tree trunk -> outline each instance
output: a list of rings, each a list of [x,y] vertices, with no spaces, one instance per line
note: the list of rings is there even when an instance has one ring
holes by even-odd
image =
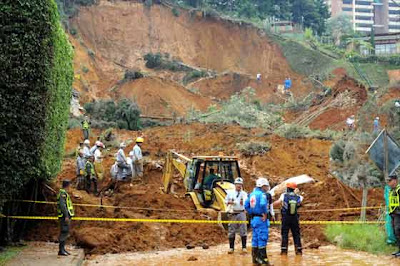
[[[362,206],[360,218],[361,221],[366,221],[366,208],[364,207],[367,207],[367,201],[368,189],[366,185],[366,184],[365,180],[364,183],[362,195]]]

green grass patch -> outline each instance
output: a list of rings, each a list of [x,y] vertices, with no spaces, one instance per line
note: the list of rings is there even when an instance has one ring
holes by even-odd
[[[24,247],[7,247],[4,252],[0,252],[0,266],[6,265],[6,263],[13,259],[15,257],[22,251]]]
[[[395,251],[396,251],[396,247],[392,246],[386,244],[386,235],[384,230],[381,226],[372,224],[355,224],[353,225],[327,225],[325,229],[325,234],[328,240],[333,243],[342,248],[353,249],[359,251],[364,251],[375,254],[390,254]]]
[[[337,66],[337,61],[324,55],[317,51],[311,49],[299,42],[291,40],[277,40],[279,43],[285,57],[288,61],[292,69],[296,72],[304,75],[321,74],[329,73],[332,70]]]

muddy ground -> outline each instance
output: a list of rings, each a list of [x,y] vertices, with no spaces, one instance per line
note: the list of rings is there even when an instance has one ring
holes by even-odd
[[[170,219],[217,219],[216,213],[199,213],[194,211],[191,201],[186,200],[183,194],[173,195],[163,194],[160,189],[162,171],[156,165],[162,165],[165,154],[171,148],[189,156],[194,154],[198,155],[217,154],[221,151],[230,154],[239,156],[242,174],[245,179],[245,189],[250,192],[254,186],[254,180],[261,175],[268,176],[272,185],[277,184],[289,177],[307,173],[317,181],[313,184],[301,185],[300,189],[305,198],[303,211],[315,209],[360,207],[361,191],[346,188],[328,173],[330,141],[311,139],[286,140],[278,136],[265,135],[265,131],[258,129],[245,129],[235,126],[192,124],[147,129],[142,132],[115,131],[116,140],[126,140],[133,139],[140,134],[145,136],[143,150],[147,155],[146,176],[149,180],[148,184],[135,183],[131,186],[127,184],[121,185],[112,195],[101,198],[73,189],[74,203],[83,203],[100,204],[101,199],[104,205],[123,206],[145,208],[146,210],[114,208],[77,207],[77,216],[100,217]],[[204,244],[213,245],[226,242],[226,233],[219,225],[210,225],[104,222],[86,221],[75,221],[73,225],[71,242],[85,248],[87,253],[96,254],[151,250],[162,250],[190,245],[200,246]],[[263,156],[244,157],[239,152],[236,145],[250,140],[268,140],[272,145],[272,150]],[[29,233],[28,240],[57,241],[57,222],[47,221],[41,223]],[[353,220],[358,218],[359,213],[324,212],[318,213],[303,212],[300,218],[306,220]],[[302,226],[303,238],[306,245],[317,246],[325,242],[322,225]],[[58,180],[67,179],[75,180],[75,162],[73,158],[69,158],[64,161]],[[110,181],[109,167],[114,163],[113,155],[117,149],[111,146],[105,153],[105,178],[100,183],[100,188]],[[70,153],[78,143],[81,134],[80,130],[70,130],[67,135],[66,152]],[[383,203],[383,191],[379,189],[369,190],[369,206],[375,206]],[[44,208],[39,206],[40,215],[54,215],[55,211],[54,207],[48,206]],[[378,215],[378,211],[368,211],[368,217],[373,218]],[[124,150],[127,152],[132,149],[133,143]],[[60,182],[56,182],[55,187],[59,186]],[[100,134],[100,130],[93,133]]]

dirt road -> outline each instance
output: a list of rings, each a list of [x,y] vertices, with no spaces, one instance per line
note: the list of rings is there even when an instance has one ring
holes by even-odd
[[[237,252],[233,255],[226,255],[227,245],[219,245],[206,250],[200,247],[193,250],[181,249],[173,249],[168,251],[154,252],[115,254],[99,255],[90,257],[84,264],[85,266],[98,265],[108,266],[115,265],[196,265],[252,265],[251,258],[251,254],[243,255]],[[334,246],[323,246],[318,249],[306,249],[302,257],[294,255],[294,251],[290,248],[288,257],[279,256],[280,247],[278,242],[273,242],[268,245],[268,250],[270,261],[273,265],[369,265],[400,265],[400,259],[395,259],[388,256],[378,256],[363,252],[359,252],[341,249]]]

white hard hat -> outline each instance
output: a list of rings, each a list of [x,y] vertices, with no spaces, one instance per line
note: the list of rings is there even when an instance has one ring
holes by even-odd
[[[96,141],[95,144],[96,146],[100,147],[105,148],[105,145],[100,141]]]
[[[127,145],[123,142],[121,143],[120,144],[120,148],[125,148],[126,146]]]
[[[270,186],[269,183],[269,182],[266,178],[262,177],[260,178],[258,178],[256,182],[256,186],[259,187],[266,186]]]
[[[240,177],[239,177],[235,179],[234,184],[239,184],[243,185],[243,179]]]
[[[374,118],[377,120],[379,120],[379,117]]]
[[[87,140],[84,140],[84,144],[90,144],[90,140],[89,139],[85,139]]]
[[[400,102],[398,101],[395,102],[395,107],[400,107]]]

